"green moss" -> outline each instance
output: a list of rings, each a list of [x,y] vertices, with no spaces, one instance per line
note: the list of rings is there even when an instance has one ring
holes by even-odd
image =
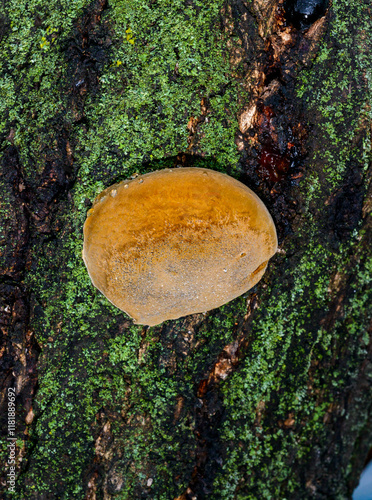
[[[359,262],[355,269],[358,253],[363,253],[365,235],[363,229],[355,229],[346,243],[335,249],[324,235],[321,225],[323,211],[330,194],[341,187],[350,164],[365,172],[371,158],[369,136],[359,143],[360,127],[366,117],[371,88],[363,75],[371,75],[371,61],[366,59],[367,33],[371,32],[370,18],[365,11],[366,5],[357,2],[351,9],[349,2],[338,1],[332,3],[332,24],[313,65],[299,75],[297,95],[305,102],[307,111],[315,117],[309,140],[313,145],[313,154],[309,162],[310,173],[300,188],[305,210],[298,233],[286,250],[297,254],[295,270],[287,275],[284,262],[272,273],[270,290],[261,299],[262,304],[252,323],[254,339],[248,354],[237,371],[222,385],[227,416],[222,433],[227,447],[227,457],[214,485],[218,494],[213,498],[266,499],[283,498],[294,490],[298,496],[310,494],[293,473],[293,465],[308,457],[327,436],[324,421],[327,411],[357,375],[365,354],[367,323],[371,314],[370,293],[370,261]],[[319,325],[332,300],[331,283],[338,269],[348,269],[349,260],[353,294],[345,300],[343,314],[332,329]],[[349,348],[348,366],[344,365],[339,353],[345,344]],[[329,371],[317,372],[315,366],[320,358]],[[368,415],[362,414],[358,425],[362,430]],[[339,498],[344,498],[343,485],[339,485]],[[294,419],[288,428],[284,423],[289,417]],[[262,423],[257,426],[259,412]],[[355,46],[361,49],[356,56]],[[353,24],[358,18],[358,28]]]
[[[79,171],[72,193],[72,203],[61,201],[55,217],[55,237],[40,235],[31,239],[32,254],[36,256],[25,282],[33,294],[33,327],[42,350],[39,360],[39,387],[34,408],[37,418],[27,446],[32,447],[32,460],[19,479],[18,498],[52,494],[62,498],[82,498],[86,487],[85,474],[94,457],[94,441],[101,429],[98,417],[101,409],[111,416],[115,449],[122,449],[115,472],[123,479],[121,498],[131,498],[139,483],[146,484],[146,470],[150,468],[154,483],[152,490],[180,494],[186,486],[193,469],[194,425],[185,412],[180,418],[176,432],[171,428],[177,403],[182,397],[188,406],[193,398],[195,385],[207,371],[220,349],[233,339],[237,310],[244,314],[244,298],[214,314],[196,335],[191,357],[180,356],[172,363],[173,339],[159,338],[159,328],[149,329],[143,338],[142,328],[127,325],[127,318],[114,307],[92,286],[81,258],[82,232],[87,206],[104,187],[137,171],[145,172],[141,162],[147,162],[147,169],[159,168],[167,158],[187,149],[187,125],[191,116],[200,117],[202,97],[209,102],[208,120],[201,125],[199,152],[219,169],[233,168],[238,158],[234,142],[237,104],[237,85],[228,75],[228,63],[222,50],[225,42],[218,26],[221,1],[197,2],[191,9],[178,2],[112,2],[102,14],[101,23],[91,36],[101,37],[105,52],[102,60],[92,53],[91,62],[99,73],[98,89],[84,97],[84,124],[80,123],[81,111],[74,109],[70,99],[71,90],[77,83],[67,49],[80,35],[77,21],[91,2],[9,2],[1,13],[9,28],[2,42],[3,58],[0,73],[2,148],[9,144],[6,138],[12,127],[26,182],[30,187],[37,185],[38,176],[52,158],[62,130],[68,130],[73,142],[74,171]],[[182,457],[184,473],[172,487],[169,483],[179,472],[174,456]],[[144,342],[149,342],[142,361],[140,350]],[[120,415],[125,415],[127,426],[120,425]],[[50,149],[40,150],[40,144],[50,145]],[[184,331],[179,320],[179,335]],[[188,457],[182,451],[186,445]],[[173,379],[174,362],[177,369]]]
[[[362,2],[350,2],[338,1],[332,4],[330,28],[311,67],[300,73],[297,89],[297,95],[304,100],[309,111],[315,116],[313,133],[318,144],[322,143],[324,148],[315,148],[313,162],[322,163],[322,171],[308,180],[308,194],[311,198],[320,196],[317,181],[334,189],[342,179],[350,163],[360,161],[360,148],[357,143],[360,127],[370,113],[370,104],[372,95],[371,80],[371,62],[368,55],[369,49],[370,18],[367,5]],[[363,150],[368,156],[370,149],[370,138],[364,138]]]
[[[119,176],[125,177],[138,169],[142,161],[159,160],[176,154],[187,149],[187,125],[191,116],[197,117],[201,115],[201,98],[208,99],[210,104],[209,120],[202,124],[200,149],[204,156],[216,158],[226,168],[235,164],[238,159],[234,142],[236,126],[237,94],[237,84],[227,78],[228,64],[221,49],[224,43],[220,31],[216,28],[221,2],[197,3],[197,7],[185,9],[179,4],[161,2],[157,8],[149,7],[142,0],[133,3],[113,2],[105,18],[114,29],[110,58],[100,77],[101,93],[88,98],[86,104],[86,117],[94,125],[87,131],[81,128],[76,131],[82,148],[79,159],[81,163],[79,183],[86,192],[85,177],[91,183],[92,164],[96,167],[96,162],[104,162],[105,184],[110,183]],[[131,29],[133,44],[127,43],[127,29]],[[224,123],[229,116],[229,123]]]
[[[0,70],[0,134],[3,133],[2,142],[9,133],[10,126],[14,131],[14,143],[18,148],[25,171],[34,174],[35,167],[42,170],[40,143],[49,144],[53,139],[50,123],[58,117],[60,124],[63,123],[67,103],[61,99],[61,81],[68,79],[65,51],[66,40],[70,37],[74,21],[91,2],[84,0],[74,2],[57,0],[47,3],[40,1],[21,2],[11,1],[0,7],[0,13],[6,28],[2,43],[2,54]]]
[[[237,371],[223,384],[224,401],[228,416],[222,432],[227,448],[227,458],[216,482],[217,491],[221,488],[223,498],[235,498],[235,491],[244,476],[245,491],[252,491],[250,495],[242,495],[237,498],[257,498],[257,490],[262,498],[282,498],[288,488],[288,481],[300,491],[292,471],[294,461],[308,455],[311,450],[309,443],[315,443],[325,432],[323,419],[327,410],[348,381],[344,367],[336,369],[332,360],[340,345],[350,343],[355,351],[350,357],[349,376],[356,376],[361,362],[365,355],[363,344],[359,350],[353,336],[364,338],[371,309],[370,300],[370,261],[366,262],[355,275],[353,282],[354,295],[347,303],[343,319],[336,323],[332,335],[327,328],[314,328],[323,310],[327,310],[331,298],[329,294],[329,282],[337,267],[347,267],[348,253],[354,257],[360,243],[355,239],[347,249],[341,252],[336,258],[324,248],[309,248],[301,258],[291,287],[282,282],[283,275],[273,279],[273,288],[269,291],[271,299],[262,299],[263,305],[253,321],[254,340],[248,355]],[[330,369],[329,373],[316,373],[309,382],[312,363],[320,357],[329,359]],[[295,428],[301,428],[301,433],[297,437],[288,429],[283,428],[283,423],[289,415],[293,415]],[[256,428],[258,408],[263,407],[262,425]]]

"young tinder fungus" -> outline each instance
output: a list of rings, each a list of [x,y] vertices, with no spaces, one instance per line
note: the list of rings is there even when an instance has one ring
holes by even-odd
[[[268,261],[277,251],[277,238],[274,223],[268,211],[260,199],[247,187],[238,181],[224,174],[204,168],[179,168],[161,170],[116,184],[106,189],[97,197],[84,225],[84,238],[83,257],[93,284],[116,306],[131,316],[136,323],[153,326],[169,319],[175,319],[185,315],[203,312],[220,306],[242,294],[254,286],[264,274]]]

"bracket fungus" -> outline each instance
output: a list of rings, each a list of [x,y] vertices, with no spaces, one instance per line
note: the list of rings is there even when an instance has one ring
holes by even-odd
[[[169,319],[175,319],[185,315],[203,312],[220,306],[246,292],[260,280],[265,271],[268,261],[277,251],[277,238],[274,223],[267,209],[258,196],[242,183],[222,173],[208,169],[191,167],[155,171],[114,185],[104,190],[96,199],[88,214],[84,227],[83,258],[93,284],[116,306],[132,317],[136,323],[153,326]]]

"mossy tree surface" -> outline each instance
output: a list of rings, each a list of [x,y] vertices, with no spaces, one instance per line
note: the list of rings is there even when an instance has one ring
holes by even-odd
[[[335,0],[326,16],[305,32],[286,27],[275,3],[204,1],[112,1],[23,0],[5,2],[0,8],[0,133],[2,160],[0,215],[2,271],[0,286],[4,339],[1,362],[4,370],[4,396],[8,387],[16,387],[17,482],[14,494],[8,488],[4,469],[4,498],[71,498],[233,499],[350,498],[371,442],[371,257],[368,243],[371,239],[370,144],[371,116],[371,8],[369,2]],[[263,198],[277,223],[281,245],[262,281],[251,292],[216,310],[148,328],[136,326],[92,287],[81,257],[83,223],[93,200],[102,189],[131,175],[178,164],[211,167],[239,178]],[[256,117],[246,129],[239,118],[248,110],[256,109]],[[4,411],[2,457],[8,460],[6,415]],[[268,134],[277,139],[278,149],[264,147]]]

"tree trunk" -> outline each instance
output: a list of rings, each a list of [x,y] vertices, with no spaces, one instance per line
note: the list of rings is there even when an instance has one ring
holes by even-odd
[[[0,86],[2,174],[0,179],[2,355],[2,428],[3,443],[2,498],[33,499],[291,499],[348,499],[355,487],[371,444],[372,375],[371,300],[371,58],[372,8],[367,0],[334,0],[328,11],[321,0],[312,17],[301,15],[297,2],[227,0],[128,1],[9,0],[0,7],[1,72]],[[241,180],[262,198],[275,220],[280,247],[262,280],[251,291],[220,308],[148,328],[135,325],[92,286],[81,257],[83,224],[94,197],[104,188],[124,178],[169,166],[201,166],[223,171]],[[12,388],[15,394],[15,429],[12,425]]]

